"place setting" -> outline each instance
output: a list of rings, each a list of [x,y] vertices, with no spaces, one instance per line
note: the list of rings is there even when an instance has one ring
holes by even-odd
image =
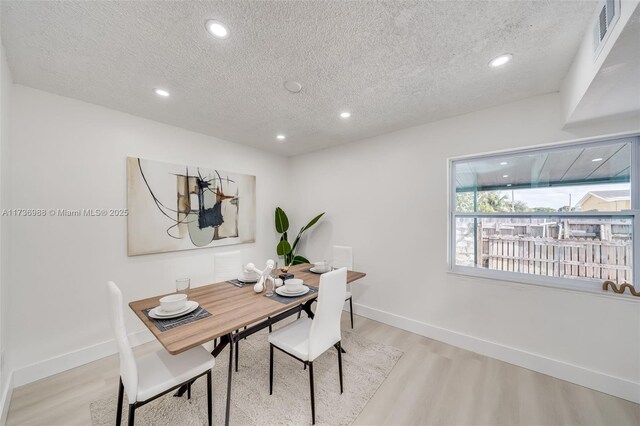
[[[294,278],[286,279],[283,285],[276,288],[275,293],[268,297],[282,303],[290,303],[293,298],[301,297],[311,293],[316,293],[318,290],[314,287],[305,285],[302,279]]]
[[[323,274],[332,271],[333,269],[329,261],[323,260],[324,261],[315,262],[313,267],[306,269],[302,272],[310,272],[316,274]]]
[[[247,285],[254,284],[258,283],[259,276],[256,272],[245,267],[240,275],[236,279],[228,280],[226,282],[235,286],[241,288]]]
[[[190,288],[190,278],[185,278],[176,280],[176,293],[165,296],[159,300],[160,305],[156,307],[147,309],[143,311],[148,318],[153,322],[160,331],[165,331],[212,315],[208,311],[200,307],[198,302],[193,300],[188,300],[188,295]]]

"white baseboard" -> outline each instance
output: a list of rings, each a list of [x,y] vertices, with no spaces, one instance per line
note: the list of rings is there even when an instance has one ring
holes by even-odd
[[[354,303],[354,313],[370,319],[374,320],[439,341],[512,364],[519,366],[570,382],[634,402],[640,404],[640,383],[631,381],[561,361],[460,333],[359,304]]]
[[[7,418],[13,390],[13,373],[11,370],[8,374],[8,378],[2,391],[0,402],[0,425],[5,426]]]
[[[116,353],[117,347],[114,339],[113,339],[90,346],[41,361],[16,369],[12,373],[14,387],[18,387],[55,374],[80,366]],[[130,342],[133,347],[146,343],[154,339],[153,335],[147,330],[143,330],[129,334],[129,338]]]

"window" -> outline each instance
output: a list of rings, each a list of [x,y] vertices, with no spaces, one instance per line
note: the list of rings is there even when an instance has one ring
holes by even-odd
[[[634,137],[597,142],[580,143],[455,159],[450,162],[450,271],[486,277],[584,290],[600,290],[604,280],[618,284],[638,282],[638,243],[634,230],[639,229],[639,208],[640,138]]]

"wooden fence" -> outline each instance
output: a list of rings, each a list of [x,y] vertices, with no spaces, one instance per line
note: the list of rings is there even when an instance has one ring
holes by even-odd
[[[603,241],[596,239],[573,238],[560,240],[549,238],[522,236],[504,236],[495,235],[482,237],[482,250],[478,250],[479,262],[484,268],[558,277],[575,277],[590,278],[600,280],[611,280],[618,283],[632,282],[632,241]]]

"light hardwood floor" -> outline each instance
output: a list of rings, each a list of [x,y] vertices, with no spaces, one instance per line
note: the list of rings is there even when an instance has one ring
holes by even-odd
[[[357,418],[353,425],[567,425],[640,425],[640,405],[467,351],[377,322],[356,316],[355,332],[372,340],[397,347],[405,352],[388,377]],[[89,403],[117,392],[118,374],[118,361],[115,355],[18,388],[14,390],[7,421],[7,425],[90,425]],[[136,348],[135,353],[140,354],[159,348],[157,341]],[[350,329],[347,313],[342,320],[343,329]],[[226,354],[221,355],[226,369]]]

